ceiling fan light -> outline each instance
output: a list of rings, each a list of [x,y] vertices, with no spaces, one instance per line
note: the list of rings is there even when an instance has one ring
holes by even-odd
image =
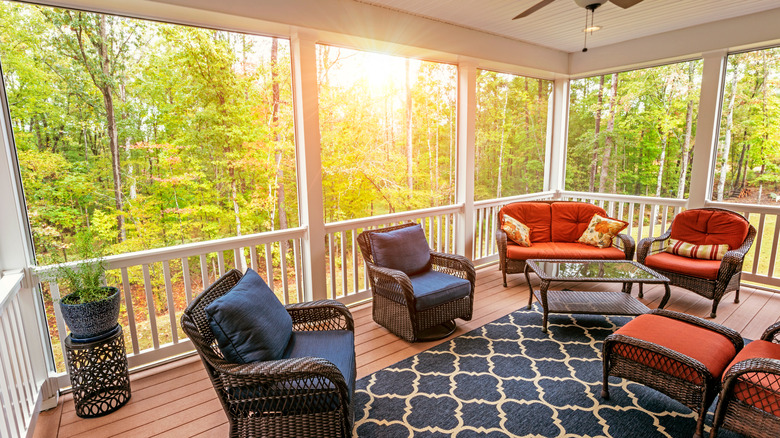
[[[603,28],[602,27],[598,25],[594,26],[590,26],[583,29],[583,32],[594,32],[599,30]]]
[[[579,7],[586,8],[591,7],[594,9],[606,3],[607,3],[608,0],[574,0],[574,1]]]

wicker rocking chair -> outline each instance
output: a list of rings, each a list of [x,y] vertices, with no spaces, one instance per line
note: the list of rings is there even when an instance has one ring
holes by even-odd
[[[470,320],[472,316],[475,278],[475,270],[471,262],[463,256],[431,251],[422,230],[417,223],[406,223],[401,225],[362,232],[357,238],[367,269],[373,297],[372,312],[374,321],[408,342],[442,339],[455,331],[455,318]],[[386,259],[388,251],[398,250],[395,266],[382,266],[382,253],[376,242],[392,235],[404,235],[403,240],[394,242],[383,252]],[[403,251],[411,247],[417,248],[416,258],[422,263],[423,268],[415,272],[403,272],[397,265],[405,263]]]
[[[220,278],[189,304],[181,318],[182,328],[194,345],[201,358],[229,421],[231,437],[351,437],[353,417],[352,398],[355,379],[354,339],[351,350],[340,354],[352,355],[352,371],[344,374],[330,361],[320,357],[299,357],[240,364],[227,362],[215,339],[205,309],[210,303],[229,292],[243,276],[238,270],[233,269]],[[353,319],[348,309],[341,303],[328,300],[284,306],[292,318],[293,333],[320,331],[324,334],[340,331],[354,332]],[[334,348],[324,341],[323,349]]]

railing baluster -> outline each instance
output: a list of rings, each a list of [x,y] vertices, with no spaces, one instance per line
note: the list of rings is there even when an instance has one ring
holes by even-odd
[[[171,330],[172,342],[176,345],[178,342],[178,335],[176,319],[176,311],[172,285],[170,277],[170,261],[163,261],[163,275],[166,292],[167,306]]]
[[[136,321],[132,299],[132,290],[129,281],[128,268],[121,268],[122,283],[124,294],[125,305],[130,333],[133,352],[135,355],[139,354],[139,343],[136,325]]]
[[[200,254],[199,258],[200,260],[201,275],[202,283],[203,290],[207,289],[211,284],[208,272],[207,254]]]
[[[5,411],[5,416],[8,427],[8,436],[23,436],[23,426],[20,422],[20,418],[17,415],[13,398],[13,384],[9,379],[10,375],[9,366],[6,356],[9,351],[2,341],[3,336],[0,335],[0,398],[3,402],[1,404]],[[0,315],[0,323],[5,319],[4,316]]]
[[[53,281],[49,283],[50,293],[54,306],[55,317],[57,328],[62,354],[66,351],[64,341],[67,335],[67,328],[58,302],[61,298],[58,283]]]
[[[275,291],[274,284],[273,265],[273,261],[272,248],[271,243],[265,243],[265,254],[266,276],[268,285],[271,291]]]
[[[4,342],[0,344],[0,350],[2,350],[5,356],[3,361],[6,365],[7,376],[10,381],[9,391],[13,399],[5,401],[13,403],[18,413],[18,418],[23,422],[28,417],[27,406],[24,402],[25,396],[21,387],[22,382],[18,360],[18,349],[12,331],[12,325],[8,313],[4,311],[4,315],[0,319],[2,330],[0,337]]]
[[[251,246],[250,247],[250,260],[251,266],[253,270],[258,271],[257,246],[253,245]]]
[[[451,216],[446,214],[445,219],[445,241],[444,252],[451,253],[451,248],[455,245],[450,242],[450,238]]]
[[[8,330],[8,323],[6,315],[0,316],[0,327],[2,327],[2,333],[0,333],[0,368],[3,372],[3,378],[2,382],[7,392],[5,392],[4,403],[9,410],[10,414],[13,419],[20,437],[24,429],[24,414],[21,409],[21,402],[19,398],[18,389],[14,377],[13,365],[11,355],[15,350],[9,342],[7,338]]]
[[[35,403],[35,399],[34,395],[38,389],[34,386],[35,382],[32,366],[31,359],[27,345],[22,318],[22,312],[20,307],[18,294],[12,301],[13,310],[12,314],[14,318],[13,325],[16,330],[16,337],[21,348],[21,353],[23,372],[23,384],[26,396],[28,415],[32,415],[32,409]]]
[[[648,237],[654,237],[655,233],[655,227],[657,219],[658,207],[656,204],[653,204],[651,208],[651,215],[649,223],[649,230]]]
[[[443,216],[439,215],[440,216],[436,216],[436,247],[438,252],[442,252],[443,243],[442,240],[442,224]]]
[[[628,222],[629,223],[628,232],[629,234],[633,234],[634,222],[634,203],[630,201],[629,206],[629,215],[627,223]],[[638,234],[636,238],[637,244],[640,239],[641,241],[641,236]]]
[[[288,274],[287,263],[287,254],[286,241],[281,241],[283,242],[279,242],[280,254],[281,273],[280,274],[282,282],[283,298],[283,304],[289,304]]]
[[[359,285],[359,268],[358,253],[359,251],[357,243],[357,231],[352,229],[351,234],[351,240],[352,262],[353,270],[352,268],[353,283],[353,287],[354,293],[359,293],[360,290]]]
[[[338,295],[336,285],[335,263],[334,256],[334,245],[335,233],[329,233],[328,236],[328,255],[329,265],[330,281],[331,299],[336,299]]]
[[[762,247],[762,238],[765,225],[765,221],[766,215],[762,212],[759,217],[759,222],[758,231],[756,237],[757,237],[754,241],[754,246],[755,250],[753,260],[753,265],[751,271],[751,273],[755,275],[757,272],[759,264],[761,251]]]
[[[192,292],[191,277],[190,272],[189,261],[187,257],[181,257],[182,271],[185,293],[186,303],[189,304],[192,300]]]
[[[142,266],[147,304],[147,308],[154,349],[159,349],[159,341],[156,317],[156,310],[152,288],[149,265],[144,263]]]
[[[220,250],[221,251],[217,251],[218,265],[218,273],[219,271],[218,277],[224,276],[225,272],[225,268],[224,251]]]
[[[347,241],[346,231],[342,231],[340,234],[340,246],[341,273],[342,279],[342,293],[344,297],[348,296],[348,288],[347,273],[348,269],[347,264],[348,260],[346,256],[346,239]]]
[[[294,239],[293,242],[294,248],[293,246],[295,265],[296,287],[296,302],[300,303],[304,301],[302,294],[302,288],[303,290],[302,281],[303,283],[301,268],[301,261],[300,257],[301,251],[301,241],[298,239]]]
[[[770,262],[768,270],[768,278],[775,278],[774,274],[775,270],[776,261],[778,257],[778,246],[780,243],[780,214],[775,215],[775,221],[774,234],[772,242],[772,247],[769,258]],[[758,255],[755,257],[758,258]]]
[[[641,202],[640,207],[638,225],[638,237],[637,241],[641,240],[644,236],[644,231],[643,233],[644,226],[645,214],[645,210],[646,204]]]

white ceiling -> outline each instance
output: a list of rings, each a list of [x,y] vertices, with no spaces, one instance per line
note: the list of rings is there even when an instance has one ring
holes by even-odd
[[[574,0],[557,0],[528,16],[517,20],[511,19],[541,0],[351,0],[360,3],[374,5],[413,15],[443,22],[567,52],[578,52],[583,48],[586,10],[576,5]],[[780,8],[780,0],[646,0],[626,10],[610,3],[605,4],[596,10],[594,24],[602,26],[601,30],[588,35],[588,48],[599,47],[697,25]]]

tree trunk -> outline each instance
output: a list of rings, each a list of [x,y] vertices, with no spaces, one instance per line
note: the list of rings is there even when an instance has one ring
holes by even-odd
[[[595,117],[594,138],[592,152],[592,160],[589,175],[589,192],[593,192],[595,188],[595,181],[597,170],[597,164],[599,141],[600,128],[601,122],[603,99],[603,92],[605,76],[601,75],[599,79],[599,88],[597,96],[597,105]]]
[[[738,65],[735,68],[731,83],[731,95],[729,98],[724,145],[722,150],[720,174],[717,189],[717,200],[722,202],[726,178],[729,168],[729,157],[732,138],[733,115],[734,109],[735,97],[737,93]]]
[[[659,167],[657,176],[657,180],[655,196],[660,198],[662,189],[663,175],[665,164],[666,154],[668,142],[668,137],[665,133],[661,132],[661,129],[659,127],[659,134],[661,138],[662,147],[659,159]]]
[[[612,94],[610,100],[610,113],[607,128],[607,135],[605,143],[604,153],[602,159],[601,171],[598,189],[600,193],[604,192],[605,187],[608,174],[610,158],[611,153],[614,146],[614,138],[613,134],[617,100],[618,78],[618,73],[614,73],[612,76],[612,85],[611,90]]]
[[[686,184],[688,163],[691,152],[692,126],[693,122],[693,117],[694,99],[692,95],[693,82],[695,70],[695,63],[690,61],[689,66],[688,77],[687,94],[688,100],[686,112],[686,129],[681,153],[682,153],[680,169],[680,174],[678,186],[677,198],[680,199],[684,198]]]
[[[498,165],[497,184],[496,197],[498,198],[502,197],[502,180],[503,160],[505,140],[506,115],[507,113],[508,99],[509,89],[507,88],[505,95],[505,99],[503,109],[501,132],[500,148],[499,150]]]

